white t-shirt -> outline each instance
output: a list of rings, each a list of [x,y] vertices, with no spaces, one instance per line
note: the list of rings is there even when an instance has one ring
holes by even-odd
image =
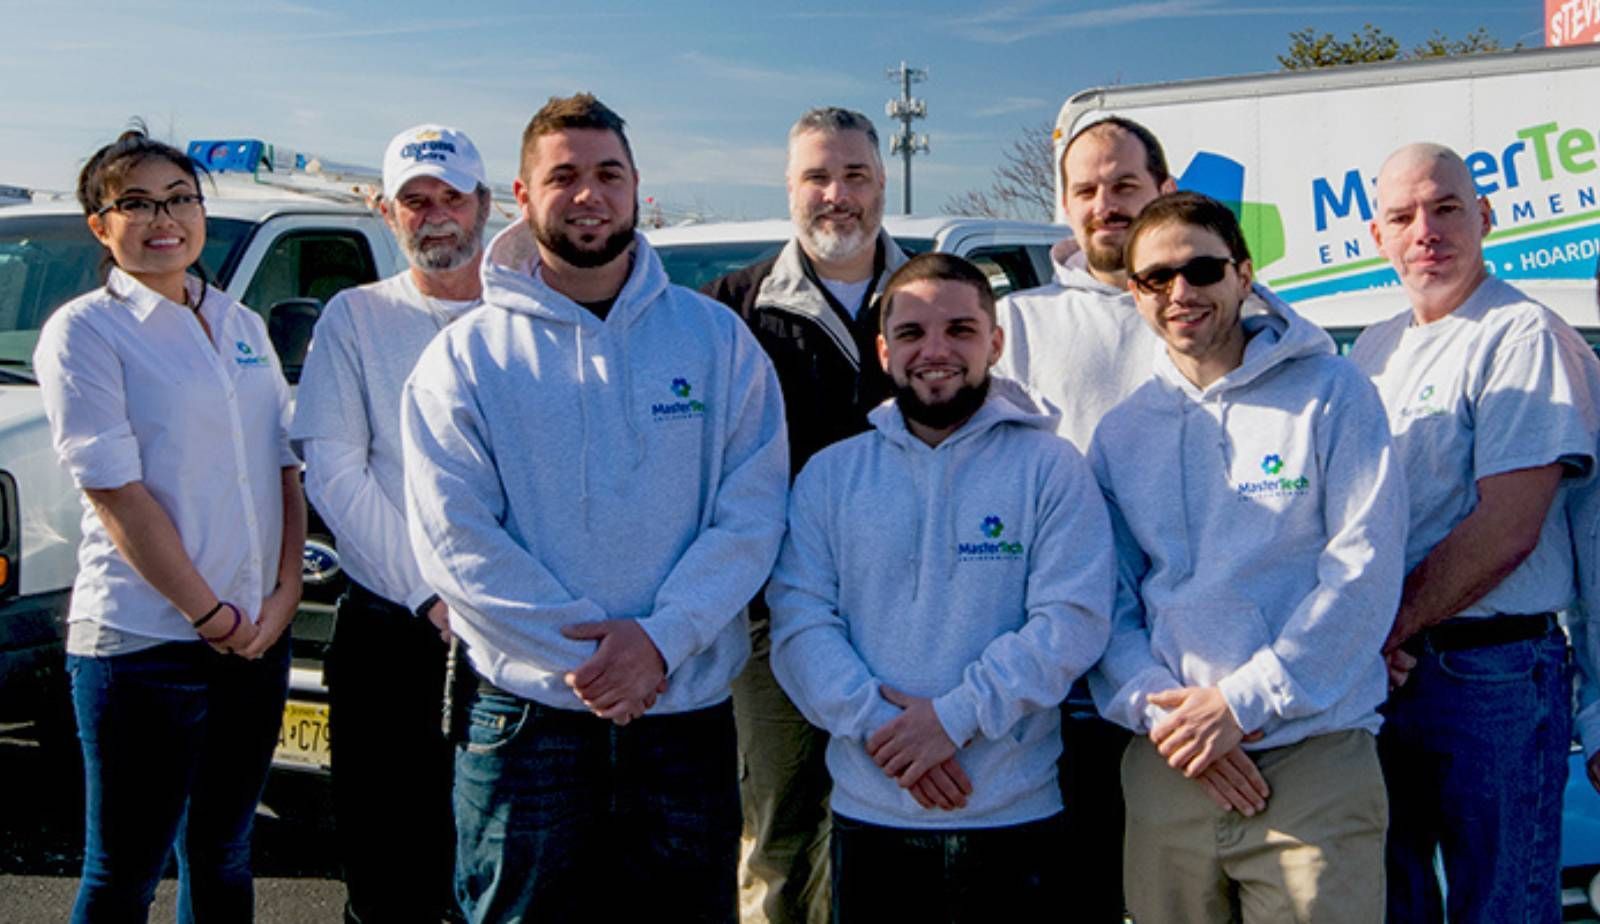
[[[1476,481],[1489,476],[1562,462],[1570,475],[1586,475],[1594,465],[1596,434],[1586,421],[1594,419],[1585,382],[1585,341],[1560,318],[1503,281],[1490,277],[1453,313],[1428,325],[1414,325],[1410,311],[1365,330],[1349,356],[1378,386],[1407,478],[1411,513],[1405,565],[1408,573],[1476,507]],[[1525,614],[1564,609],[1574,597],[1573,559],[1561,494],[1551,504],[1537,548],[1508,578],[1459,615]]]
[[[212,590],[254,620],[276,581],[283,525],[281,469],[299,465],[287,442],[288,389],[261,317],[221,292],[189,280],[191,299],[204,297],[199,310],[212,331],[210,342],[189,308],[172,302],[114,268],[106,286],[73,300],[53,314],[42,330],[33,359],[56,452],[80,489],[112,489],[140,481],[171,518],[187,554]],[[198,634],[175,606],[137,574],[117,549],[85,496],[79,562],[69,613],[69,652],[91,654],[133,650],[161,640],[195,640]],[[74,626],[88,621],[118,631],[102,638],[90,627],[74,632]]]
[[[853,320],[858,318],[864,297],[872,281],[871,277],[857,282],[843,282],[819,277],[823,285],[832,296],[846,311]]]
[[[342,564],[354,580],[380,596],[414,610],[433,593],[422,580],[411,548],[405,520],[400,438],[400,403],[402,387],[423,350],[444,325],[482,302],[433,299],[419,292],[409,270],[379,282],[345,290],[332,298],[319,319],[301,378],[291,436],[306,458],[306,493],[338,540]]]

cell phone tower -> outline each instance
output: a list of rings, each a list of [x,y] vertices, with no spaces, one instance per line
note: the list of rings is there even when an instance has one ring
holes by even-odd
[[[912,120],[926,118],[926,101],[911,97],[911,87],[913,83],[927,81],[929,72],[923,68],[912,68],[902,61],[897,68],[889,68],[886,75],[888,79],[898,81],[901,86],[901,98],[889,100],[886,106],[886,115],[902,123],[902,128],[891,137],[890,155],[900,154],[903,159],[903,215],[912,214],[912,158],[916,152],[929,153],[929,135],[913,133]]]

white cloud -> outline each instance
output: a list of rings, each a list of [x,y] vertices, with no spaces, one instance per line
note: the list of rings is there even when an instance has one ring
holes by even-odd
[[[992,117],[1013,114],[1047,108],[1053,105],[1049,100],[1033,97],[1024,97],[1010,96],[996,101],[989,105],[980,108],[974,111],[973,115],[977,117]]]

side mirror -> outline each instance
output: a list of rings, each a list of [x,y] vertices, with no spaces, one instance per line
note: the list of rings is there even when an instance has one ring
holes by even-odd
[[[314,328],[324,304],[316,298],[291,298],[275,302],[267,312],[267,322],[269,337],[287,377],[291,383],[297,382],[311,341]]]

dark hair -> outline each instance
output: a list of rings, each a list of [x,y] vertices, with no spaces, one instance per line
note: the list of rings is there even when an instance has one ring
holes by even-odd
[[[130,127],[113,142],[97,150],[88,160],[80,172],[77,183],[76,196],[86,215],[93,215],[99,212],[116,191],[120,190],[129,171],[151,158],[167,161],[190,175],[195,185],[196,192],[201,192],[200,175],[206,169],[181,150],[163,142],[150,138],[142,119],[133,119]]]
[[[1131,272],[1133,268],[1133,257],[1138,240],[1147,230],[1169,224],[1186,224],[1209,231],[1222,240],[1229,250],[1233,260],[1240,262],[1250,260],[1250,254],[1237,218],[1232,210],[1219,201],[1198,193],[1187,191],[1179,191],[1160,196],[1145,206],[1130,227],[1124,247],[1124,264]]]
[[[988,278],[975,266],[964,258],[947,253],[931,252],[914,256],[890,276],[885,286],[880,317],[880,332],[887,336],[894,295],[897,291],[919,281],[941,280],[967,284],[977,292],[980,307],[993,323],[996,319],[995,298]]]
[[[197,193],[201,192],[201,173],[209,174],[205,167],[176,147],[149,137],[143,119],[134,118],[127,129],[113,142],[98,149],[88,160],[79,173],[76,190],[76,196],[87,217],[97,215],[123,186],[128,173],[146,160],[154,159],[167,161],[189,175],[193,181]],[[212,282],[211,276],[198,259],[189,269],[208,285]],[[105,247],[99,270],[103,275],[115,261],[109,249]]]
[[[1095,121],[1079,129],[1071,138],[1063,149],[1058,168],[1064,188],[1067,182],[1065,162],[1069,151],[1078,140],[1092,133],[1119,129],[1131,135],[1140,142],[1146,153],[1145,168],[1158,188],[1169,179],[1170,173],[1162,146],[1153,133],[1146,127],[1132,120],[1119,116],[1111,116]]]
[[[585,92],[566,97],[552,97],[534,115],[523,132],[521,144],[521,171],[525,175],[538,139],[546,135],[569,129],[591,129],[608,130],[616,134],[622,145],[630,166],[636,166],[630,144],[625,133],[625,120],[590,93]]]

